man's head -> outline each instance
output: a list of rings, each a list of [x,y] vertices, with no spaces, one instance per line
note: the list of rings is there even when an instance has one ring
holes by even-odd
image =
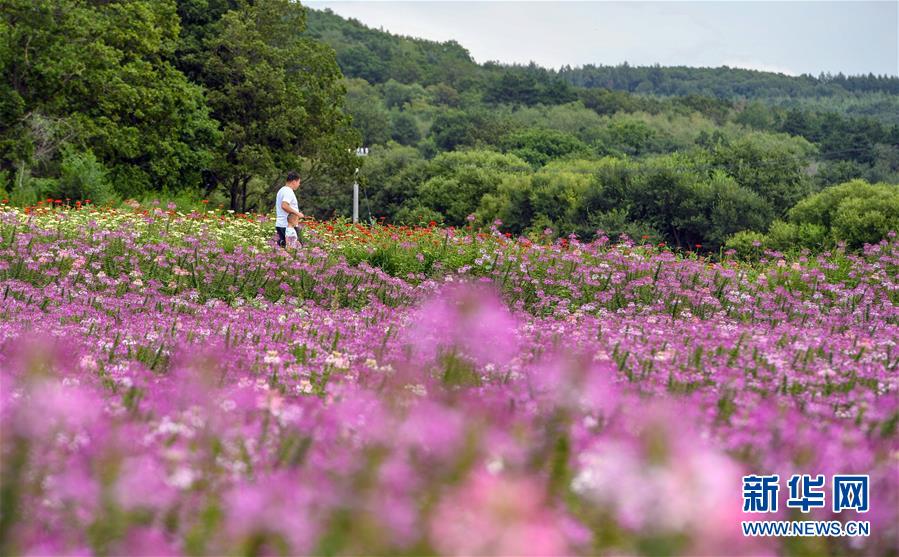
[[[286,185],[295,191],[300,187],[301,181],[300,177],[298,173],[294,171],[290,171],[287,175],[286,181]]]

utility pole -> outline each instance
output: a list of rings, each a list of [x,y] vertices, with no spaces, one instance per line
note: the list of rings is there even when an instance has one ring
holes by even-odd
[[[358,173],[359,169],[357,166],[354,176],[353,199],[353,223],[358,223],[359,219],[359,194]],[[369,149],[365,147],[356,148],[355,154],[360,157],[367,156]]]

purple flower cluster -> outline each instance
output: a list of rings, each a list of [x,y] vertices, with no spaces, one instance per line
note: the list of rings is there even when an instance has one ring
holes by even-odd
[[[899,545],[899,398],[899,282],[899,244],[892,238],[855,255],[839,252],[756,266],[685,258],[633,246],[570,242],[538,246],[458,234],[446,249],[476,253],[470,264],[405,281],[364,262],[351,266],[336,251],[314,242],[293,256],[185,235],[88,226],[63,230],[5,215],[0,223],[0,498],[0,553],[37,555],[296,554],[433,554],[480,555],[635,554],[888,554]],[[819,508],[806,515],[785,506],[785,488],[777,519],[871,520],[870,538],[776,539],[743,538],[739,521],[760,519],[742,513],[741,476],[775,474],[870,474],[872,510],[864,515]]]

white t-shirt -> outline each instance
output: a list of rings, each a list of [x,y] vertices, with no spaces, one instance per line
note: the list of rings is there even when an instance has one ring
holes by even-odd
[[[277,193],[275,206],[276,216],[276,227],[288,227],[288,212],[282,208],[282,202],[286,200],[293,209],[298,210],[298,202],[294,191],[290,187],[285,185]]]
[[[285,238],[288,239],[297,239],[297,233],[295,228],[293,227],[287,226],[285,232]]]

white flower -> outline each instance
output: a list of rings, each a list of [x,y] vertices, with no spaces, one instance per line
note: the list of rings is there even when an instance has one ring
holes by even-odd
[[[404,388],[409,391],[416,396],[423,397],[427,396],[427,390],[425,386],[421,384],[407,384]]]
[[[180,489],[187,489],[191,487],[195,479],[195,475],[193,471],[186,467],[180,467],[175,470],[175,472],[167,478],[168,485]]]
[[[349,358],[345,355],[338,352],[333,352],[326,358],[326,364],[333,366],[335,368],[344,370],[349,369],[350,365]]]
[[[487,470],[490,474],[495,475],[499,474],[504,469],[504,465],[503,461],[501,457],[494,457],[487,462],[486,465]]]

